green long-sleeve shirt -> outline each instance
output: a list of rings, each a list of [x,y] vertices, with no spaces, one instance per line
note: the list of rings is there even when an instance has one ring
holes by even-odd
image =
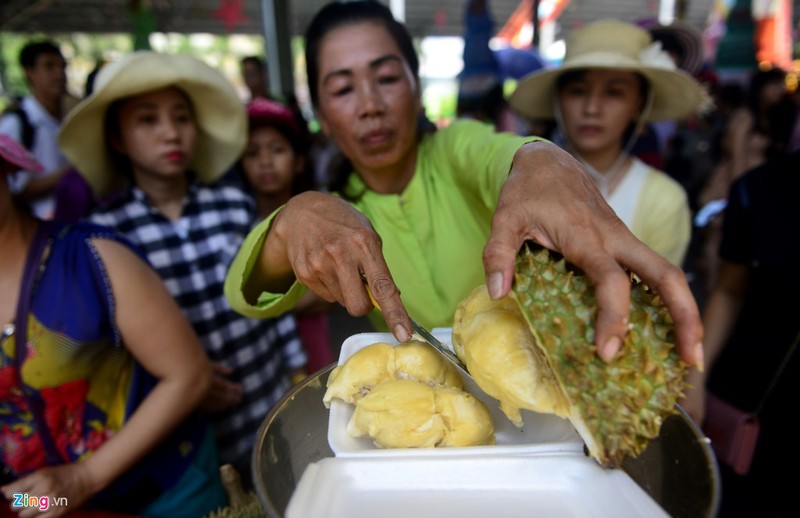
[[[368,217],[382,240],[385,259],[409,314],[427,328],[451,326],[456,307],[475,287],[485,282],[482,255],[501,188],[509,172],[514,155],[523,144],[535,139],[495,131],[491,126],[473,121],[458,121],[445,128],[425,137],[420,144],[415,174],[402,194],[380,194],[369,190],[357,174],[351,174],[346,189],[347,194],[358,199],[352,205]],[[253,229],[243,244],[228,272],[225,289],[232,306],[248,316],[267,318],[291,309],[306,288],[296,282],[287,293],[262,293],[255,305],[246,302],[242,289],[256,261],[275,214]],[[372,314],[371,319],[377,329],[385,330],[386,326],[380,314]]]

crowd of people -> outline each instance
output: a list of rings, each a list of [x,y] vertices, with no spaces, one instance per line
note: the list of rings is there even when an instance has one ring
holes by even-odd
[[[410,32],[377,0],[327,3],[315,16],[304,34],[308,87],[320,134],[314,136],[295,100],[270,96],[263,59],[251,55],[240,61],[249,96],[243,100],[220,72],[192,55],[137,51],[102,65],[80,102],[66,94],[65,57],[52,41],[32,41],[19,56],[31,93],[0,117],[0,285],[8,295],[0,303],[0,393],[0,449],[3,496],[21,492],[66,496],[73,507],[151,516],[202,516],[225,504],[218,467],[230,463],[251,486],[250,458],[259,425],[272,407],[300,380],[336,360],[327,317],[336,303],[404,342],[411,337],[410,314],[428,328],[451,326],[455,307],[477,285],[486,283],[494,299],[510,291],[516,251],[529,239],[561,253],[596,283],[599,305],[595,344],[601,357],[611,362],[627,329],[630,271],[661,293],[676,324],[676,349],[693,370],[682,406],[699,425],[704,423],[706,390],[746,410],[759,410],[763,435],[751,471],[743,476],[723,467],[722,517],[748,511],[780,517],[790,503],[790,484],[779,476],[790,436],[785,409],[796,389],[796,302],[780,303],[779,287],[796,285],[789,268],[800,255],[793,233],[796,229],[797,107],[780,69],[758,72],[748,85],[722,85],[709,70],[687,28],[601,19],[569,34],[563,64],[526,75],[501,106],[548,134],[518,134],[497,123],[495,94],[490,109],[483,109],[474,76],[462,95],[462,115],[443,129],[427,120],[422,100],[418,58]],[[467,20],[485,13],[489,2],[468,2]],[[470,48],[489,58],[479,39]],[[366,284],[382,310],[375,311]]]

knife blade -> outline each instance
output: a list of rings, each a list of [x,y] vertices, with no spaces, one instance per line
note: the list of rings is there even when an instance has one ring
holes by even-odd
[[[409,319],[411,323],[413,333],[412,338],[416,337],[419,341],[423,341],[435,349],[456,367],[462,374],[470,379],[473,379],[466,366],[460,358],[444,344],[425,328],[417,322],[409,315]],[[374,307],[380,311],[381,309],[371,292],[369,285],[367,284],[366,279],[362,277],[363,284]]]
[[[440,341],[431,333],[414,320],[413,318],[409,317],[414,335],[417,335],[417,338],[427,343],[442,354],[447,359],[464,375],[472,379],[471,375],[468,371],[466,366],[457,355],[453,352],[444,344]]]

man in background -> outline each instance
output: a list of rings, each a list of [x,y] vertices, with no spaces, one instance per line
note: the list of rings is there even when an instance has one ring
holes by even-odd
[[[249,93],[249,97],[248,102],[258,98],[271,99],[268,87],[268,79],[266,67],[264,60],[257,56],[247,56],[242,58],[240,62],[242,78]]]
[[[25,170],[9,177],[9,185],[15,196],[28,203],[36,216],[45,219],[52,219],[55,208],[54,188],[70,167],[66,159],[61,153],[57,143],[58,132],[64,116],[73,103],[66,90],[66,62],[58,46],[50,41],[35,41],[24,46],[20,53],[19,60],[31,93],[23,97],[17,105],[6,111],[0,120],[0,134],[7,135],[27,148],[45,168],[45,173],[33,175]]]

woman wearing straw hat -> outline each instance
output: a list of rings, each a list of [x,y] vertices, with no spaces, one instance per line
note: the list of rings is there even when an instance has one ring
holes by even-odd
[[[681,265],[690,239],[691,217],[686,194],[680,185],[663,173],[647,166],[628,153],[637,133],[645,122],[686,117],[699,107],[703,99],[701,87],[692,77],[676,68],[672,59],[655,44],[647,32],[631,24],[613,20],[600,20],[572,33],[568,39],[565,60],[560,68],[535,72],[522,80],[510,98],[511,106],[521,114],[532,119],[556,119],[568,150],[585,164],[600,191],[617,214],[638,238],[676,265]]]
[[[247,135],[245,111],[231,84],[216,70],[192,56],[142,51],[127,55],[105,66],[98,75],[93,94],[77,106],[63,124],[59,143],[78,170],[85,176],[99,199],[121,184],[127,186],[122,195],[90,216],[93,221],[117,229],[142,248],[189,319],[215,366],[215,378],[204,406],[215,427],[222,463],[233,463],[244,479],[249,479],[252,444],[263,417],[291,386],[291,376],[300,375],[306,361],[291,314],[264,320],[251,319],[234,312],[222,294],[226,268],[256,217],[251,199],[237,186],[218,181],[243,151]]]
[[[110,229],[85,222],[72,224],[39,221],[11,197],[6,177],[20,170],[42,172],[42,167],[17,142],[0,134],[0,287],[4,287],[0,303],[0,454],[2,467],[0,503],[24,516],[56,516],[85,509],[119,512],[127,515],[196,517],[207,514],[225,504],[213,432],[207,422],[194,413],[212,379],[211,367],[196,336],[158,277],[129,242]],[[16,495],[27,495],[23,502]]]

